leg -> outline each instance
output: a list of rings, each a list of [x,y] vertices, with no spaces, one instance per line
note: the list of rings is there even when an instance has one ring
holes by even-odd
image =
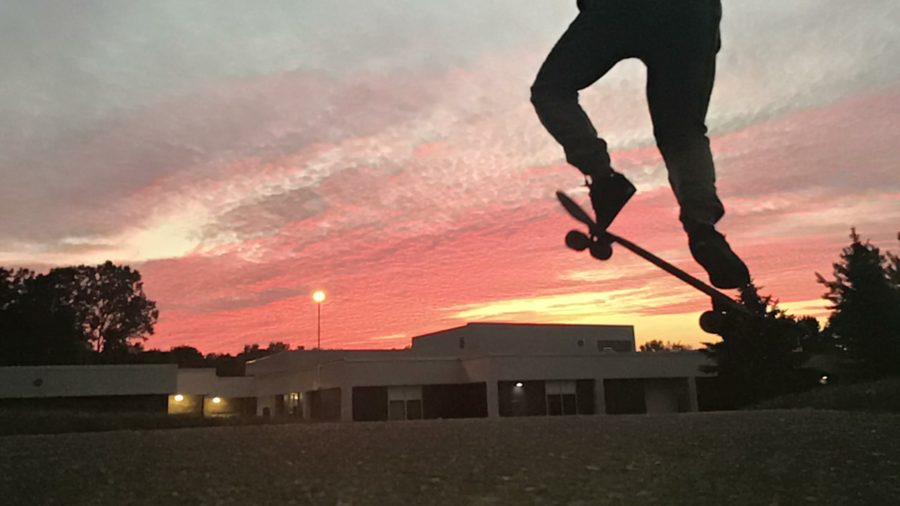
[[[540,120],[547,130],[563,146],[567,161],[585,174],[604,174],[610,171],[610,160],[605,141],[597,136],[597,132],[587,115],[578,102],[578,92],[591,85],[611,69],[623,56],[616,47],[621,39],[615,32],[614,21],[601,12],[588,9],[580,13],[552,50],[543,64],[531,89],[531,99]]]
[[[678,24],[682,31],[679,44],[675,44],[672,39],[659,45],[666,48],[654,52],[645,59],[648,69],[647,95],[657,143],[667,166],[670,183],[681,208],[680,219],[689,234],[702,229],[711,229],[724,213],[724,208],[716,193],[714,164],[709,145],[705,120],[714,81],[716,51],[718,47],[718,15],[707,13],[709,19],[695,17]],[[684,37],[685,32],[693,33],[693,37]]]
[[[647,95],[657,143],[667,166],[670,183],[681,208],[680,219],[688,235],[692,255],[708,272],[712,284],[720,288],[737,288],[750,282],[749,271],[744,263],[731,249],[724,237],[714,229],[724,213],[724,208],[716,193],[714,164],[710,149],[705,120],[715,75],[715,60],[719,45],[718,25],[721,14],[718,2],[690,4],[694,9],[680,9],[670,17],[671,21],[645,57],[648,70]]]

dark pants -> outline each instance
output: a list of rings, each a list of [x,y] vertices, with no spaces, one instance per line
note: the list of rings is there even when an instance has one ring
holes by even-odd
[[[714,164],[710,150],[705,120],[715,75],[715,61],[719,46],[720,0],[579,0],[580,13],[551,51],[539,72],[532,88],[532,100],[541,122],[564,149],[567,161],[586,174],[607,172],[611,168],[607,146],[578,102],[578,92],[594,83],[620,61],[629,58],[639,58],[647,67],[647,96],[656,141],[666,164],[670,183],[681,208],[680,219],[688,233],[711,227],[723,216],[724,209],[716,193]]]

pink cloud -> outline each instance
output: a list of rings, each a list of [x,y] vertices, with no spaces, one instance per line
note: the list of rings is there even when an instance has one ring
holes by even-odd
[[[325,306],[325,345],[383,346],[386,341],[368,338],[396,334],[410,335],[458,324],[450,308],[577,291],[640,290],[651,285],[659,301],[673,297],[681,301],[629,308],[647,316],[689,313],[704,309],[708,302],[660,272],[643,270],[603,283],[562,281],[561,273],[589,269],[627,269],[641,262],[622,250],[604,265],[564,249],[561,238],[572,223],[552,202],[552,189],[577,183],[577,176],[568,167],[529,168],[545,192],[545,199],[514,208],[504,204],[481,206],[453,217],[452,226],[429,231],[427,219],[416,229],[416,218],[443,211],[429,205],[434,195],[394,200],[398,208],[378,210],[383,221],[366,222],[321,235],[323,224],[353,219],[351,215],[371,210],[372,200],[360,199],[353,182],[360,183],[369,199],[390,199],[390,188],[414,187],[423,180],[421,172],[399,172],[384,178],[361,171],[336,174],[317,189],[332,205],[316,217],[284,225],[281,234],[242,242],[244,248],[257,241],[272,260],[257,264],[243,260],[233,251],[216,258],[195,257],[145,265],[148,289],[159,297],[164,316],[153,345],[164,346],[189,342],[207,350],[230,350],[242,343],[284,340],[309,346],[314,335],[314,307],[306,292],[322,286],[332,294]],[[856,160],[862,173],[872,176],[871,188],[859,181],[856,189],[889,200],[894,194],[876,192],[889,161],[879,154],[895,139],[882,123],[896,114],[894,93],[840,102],[823,110],[805,111],[717,138],[713,144],[724,167],[720,181],[726,203],[738,208],[725,223],[737,250],[745,256],[759,284],[783,302],[817,299],[823,291],[814,281],[814,271],[828,273],[846,239],[849,223],[817,223],[808,211],[813,204],[850,205],[859,200],[859,193],[848,193],[836,180],[845,161]],[[620,217],[614,228],[699,276],[703,272],[690,261],[669,188],[664,187],[642,192]],[[838,143],[842,136],[831,127],[869,110],[892,113],[873,123],[867,143]],[[621,167],[637,168],[658,163],[653,148],[644,147],[614,154]],[[421,145],[416,153],[423,163],[454,156],[448,145]],[[479,191],[492,192],[514,183],[499,177],[482,179]],[[768,236],[761,233],[777,222],[795,235]],[[784,143],[799,147],[782,157],[769,152]],[[253,304],[255,298],[279,292],[295,294]],[[806,178],[811,180],[792,194],[787,184]],[[464,198],[451,187],[444,198]],[[774,191],[784,194],[782,201],[771,204]],[[814,125],[825,135],[825,143],[808,126]],[[826,157],[821,151],[842,151],[839,157]],[[181,309],[166,314],[166,301]],[[194,297],[199,299],[196,312],[189,309]],[[521,318],[540,319],[540,315],[522,313]]]

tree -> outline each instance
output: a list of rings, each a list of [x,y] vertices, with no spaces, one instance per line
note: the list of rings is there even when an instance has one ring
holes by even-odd
[[[207,365],[204,356],[200,351],[193,347],[192,346],[180,346],[172,347],[168,353],[168,363],[177,363],[179,367],[203,367]]]
[[[270,342],[266,348],[261,348],[259,344],[255,343],[244,346],[243,351],[236,356],[245,361],[250,361],[270,355],[290,350],[290,345],[280,341],[276,341],[274,342]]]
[[[831,304],[831,313],[826,330],[837,350],[844,352],[862,365],[871,377],[900,374],[900,272],[900,261],[894,254],[882,254],[878,248],[867,241],[863,243],[855,229],[851,229],[851,244],[842,250],[839,262],[833,264],[833,279],[829,280],[816,272],[818,282],[824,285],[828,290],[824,296]]]
[[[75,313],[68,306],[59,303],[54,290],[46,276],[37,276],[34,272],[23,269],[16,271],[0,268],[0,365],[28,365],[84,363],[90,354],[89,347],[80,331]]]
[[[900,286],[900,255],[896,255],[890,252],[886,252],[885,254],[888,261],[887,270],[888,277],[893,286],[896,287]],[[900,232],[897,237],[900,242]]]
[[[741,291],[740,301],[753,314],[747,315],[734,311],[728,313],[721,341],[714,343],[704,343],[705,349],[699,350],[712,360],[715,365],[701,367],[701,371],[715,373],[726,388],[731,391],[737,406],[748,405],[770,397],[798,390],[808,381],[800,367],[807,357],[802,351],[803,343],[815,339],[814,335],[818,333],[818,326],[814,319],[792,317],[780,310],[770,296],[760,298],[755,287],[751,286]]]
[[[101,265],[58,268],[51,270],[47,276],[52,280],[61,304],[72,308],[88,341],[96,353],[119,354],[153,334],[158,315],[156,304],[145,296],[140,273],[127,266],[118,266],[108,261]]]
[[[15,271],[0,267],[0,311],[4,310],[17,302],[24,295],[27,290],[27,282],[35,277],[35,273],[27,269],[19,269]]]
[[[688,351],[692,350],[692,346],[681,343],[668,341],[664,343],[662,340],[653,339],[643,344],[639,347],[639,352],[649,352],[672,351]]]

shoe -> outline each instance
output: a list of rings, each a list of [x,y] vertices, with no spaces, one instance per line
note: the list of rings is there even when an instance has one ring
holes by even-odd
[[[608,174],[597,176],[590,176],[587,180],[587,185],[589,189],[590,199],[596,215],[596,221],[599,230],[606,230],[628,201],[636,192],[635,186],[623,175],[610,170]]]
[[[748,285],[750,281],[750,275],[747,266],[732,250],[722,234],[711,228],[702,232],[691,234],[689,238],[689,247],[694,259],[707,271],[711,284],[720,289],[735,289]]]

